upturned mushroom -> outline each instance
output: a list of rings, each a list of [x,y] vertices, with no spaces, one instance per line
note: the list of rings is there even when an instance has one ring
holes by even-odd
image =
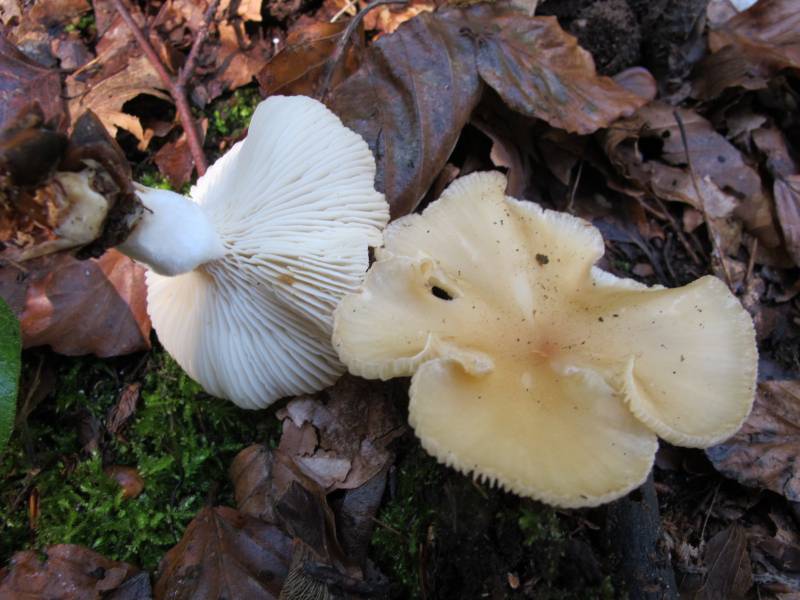
[[[367,144],[320,103],[307,97],[273,97],[262,102],[254,113],[247,137],[218,160],[191,190],[189,198],[169,191],[138,187],[138,194],[146,210],[119,250],[148,266],[148,310],[161,343],[191,377],[199,382],[210,394],[228,399],[245,408],[262,408],[281,397],[316,391],[333,383],[344,370],[331,345],[332,313],[341,296],[358,288],[368,267],[368,247],[381,243],[381,231],[388,220],[388,204],[374,188],[375,163]]]
[[[421,214],[409,215],[390,224],[361,291],[345,297],[335,312],[333,344],[351,373],[368,378],[411,376],[409,419],[424,448],[444,463],[520,494],[563,507],[593,506],[619,498],[642,483],[652,467],[659,437],[679,446],[708,447],[737,432],[752,407],[758,358],[752,320],[723,282],[709,275],[681,288],[650,287],[609,274],[594,266],[605,250],[600,232],[587,221],[505,196],[506,179],[501,173],[475,173],[457,180]]]

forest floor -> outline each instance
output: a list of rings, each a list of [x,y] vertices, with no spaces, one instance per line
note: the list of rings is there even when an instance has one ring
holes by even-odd
[[[550,14],[591,53],[598,71],[649,102],[610,124],[583,127],[575,104],[560,123],[508,109],[509,76],[465,110],[451,97],[437,99],[453,109],[422,155],[426,167],[381,163],[389,185],[413,179],[420,188],[386,189],[395,216],[422,208],[459,174],[498,168],[507,172],[515,195],[590,219],[603,233],[607,251],[599,266],[621,277],[675,288],[710,272],[725,280],[754,319],[760,355],[756,408],[741,434],[709,450],[678,448],[661,441],[650,489],[657,495],[656,521],[638,520],[630,499],[591,509],[564,510],[516,496],[442,466],[425,452],[407,424],[407,379],[378,385],[349,376],[312,400],[348,428],[347,434],[308,418],[320,451],[357,464],[363,439],[379,448],[380,459],[328,486],[297,484],[278,502],[270,485],[300,448],[289,399],[254,413],[208,395],[161,348],[134,294],[93,297],[102,281],[143,283],[133,265],[92,261],[91,285],[74,286],[82,262],[46,257],[22,275],[11,263],[0,262],[0,294],[21,318],[25,343],[15,430],[0,463],[0,598],[25,598],[22,581],[72,581],[75,595],[41,585],[57,598],[278,597],[287,570],[301,558],[313,564],[303,573],[317,597],[334,597],[603,599],[622,598],[800,598],[800,415],[800,4],[795,0],[765,0],[739,17],[728,1],[551,0],[536,6],[536,18]],[[389,47],[399,24],[448,10],[446,3],[423,0],[371,9],[339,62],[331,63],[346,24],[365,5],[337,0],[246,0],[222,3],[188,81],[188,100],[209,164],[243,136],[256,105],[268,93],[312,93],[330,70],[333,101],[380,39]],[[70,119],[89,107],[115,132],[137,182],[184,192],[196,178],[195,157],[174,103],[109,0],[42,0],[32,6],[12,0],[0,4],[6,39],[42,68],[58,73]],[[203,22],[205,2],[147,0],[130,6],[138,24],[147,23],[156,52],[169,71],[176,74]],[[640,523],[657,542],[652,554],[631,556],[619,519]],[[36,314],[31,298],[50,298],[57,316]],[[635,571],[644,562],[656,578],[646,586]],[[4,45],[0,77],[9,78],[9,51]],[[474,3],[458,3],[459,9],[478,19]],[[378,73],[371,85],[388,86],[389,77]],[[354,414],[369,414],[369,424],[356,424]],[[228,557],[224,565],[207,558],[217,552]],[[545,66],[561,74],[558,57]],[[272,571],[254,568],[263,558]]]

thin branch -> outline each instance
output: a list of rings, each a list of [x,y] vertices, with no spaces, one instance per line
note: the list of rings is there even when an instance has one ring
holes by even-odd
[[[176,79],[172,78],[150,42],[135,21],[123,0],[111,0],[116,10],[127,25],[142,51],[157,73],[163,84],[173,98],[180,121],[186,135],[187,141],[198,175],[203,175],[207,169],[207,161],[203,150],[197,125],[192,114],[186,92],[186,85],[196,65],[200,49],[208,34],[210,21],[216,11],[220,0],[212,0],[204,15],[204,19],[200,30],[196,32],[195,40],[184,65]]]
[[[673,113],[673,115],[678,125],[691,178],[696,195],[707,227],[714,251],[718,257],[729,289],[732,289],[732,280],[728,269],[727,264],[712,224],[709,220],[705,205],[705,199],[699,188],[696,175],[692,162],[688,144],[688,140],[682,118],[676,109]]]
[[[701,264],[700,258],[692,247],[685,235],[681,227],[663,203],[660,198],[655,197],[656,202],[657,202],[662,213],[667,219],[669,221],[682,245],[689,255],[695,264]]]
[[[220,0],[211,0],[204,14],[202,23],[198,31],[195,32],[195,39],[188,55],[186,61],[180,71],[175,85],[183,89],[185,87],[195,69],[201,48],[208,36],[210,24],[219,6]]]
[[[377,7],[390,4],[406,4],[408,0],[374,0],[369,4],[350,20],[335,48],[327,64],[319,85],[317,89],[316,98],[323,102],[328,94],[333,76],[335,72],[342,60],[350,39],[368,12]]]

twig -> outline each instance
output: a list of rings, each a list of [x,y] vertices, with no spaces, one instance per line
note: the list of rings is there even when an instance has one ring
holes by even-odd
[[[699,257],[684,234],[682,229],[661,200],[662,199],[656,197],[655,199],[658,204],[661,211],[665,215],[675,231],[676,235],[694,263],[699,265],[701,262]]]
[[[708,217],[706,210],[704,197],[700,190],[689,150],[688,141],[683,121],[678,111],[674,110],[673,115],[678,125],[691,178],[709,234],[714,252],[717,254],[729,289],[732,289],[732,280],[720,245],[713,227]]]
[[[573,181],[571,189],[568,203],[566,212],[572,214],[573,212],[576,193],[581,180],[582,173],[584,162],[583,160],[580,160],[578,164],[578,169],[575,177]]]
[[[195,34],[195,38],[184,65],[175,79],[172,78],[150,42],[133,18],[130,12],[122,0],[112,0],[114,7],[128,27],[143,52],[157,73],[162,82],[172,97],[176,107],[198,175],[203,175],[207,169],[207,163],[200,139],[197,125],[194,120],[188,101],[186,90],[186,86],[195,68],[201,47],[208,36],[209,24],[219,5],[219,0],[211,0],[204,16],[203,22],[200,28]]]
[[[756,255],[758,247],[758,238],[754,237],[753,238],[749,251],[749,257],[748,261],[747,270],[744,281],[745,281],[745,286],[748,284],[752,276],[755,264]]]
[[[368,12],[377,7],[390,4],[406,4],[408,0],[374,0],[369,4],[350,20],[335,48],[326,66],[315,96],[319,101],[324,101],[328,93],[333,76],[337,68],[341,62],[350,39],[352,35]]]

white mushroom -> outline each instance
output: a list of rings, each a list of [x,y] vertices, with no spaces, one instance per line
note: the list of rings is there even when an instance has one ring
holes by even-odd
[[[592,506],[618,498],[642,483],[652,466],[659,436],[679,446],[707,447],[733,434],[747,417],[753,402],[757,360],[754,330],[750,316],[720,280],[707,276],[679,289],[649,288],[631,280],[620,279],[593,266],[605,251],[601,233],[586,221],[505,196],[506,179],[501,173],[478,173],[457,180],[423,214],[404,217],[390,224],[361,291],[344,298],[335,312],[334,345],[352,373],[369,378],[411,377],[409,419],[424,447],[443,462],[521,494],[566,507]]]
[[[246,139],[238,143],[202,176],[187,198],[169,191],[141,188],[138,193],[147,211],[120,250],[148,265],[148,309],[160,341],[186,372],[214,396],[227,398],[246,409],[264,407],[280,397],[316,391],[333,383],[344,369],[331,346],[332,312],[341,297],[359,287],[368,265],[368,247],[381,243],[381,231],[388,220],[388,204],[374,188],[375,163],[367,144],[320,103],[307,97],[273,97],[262,102],[255,111]]]

